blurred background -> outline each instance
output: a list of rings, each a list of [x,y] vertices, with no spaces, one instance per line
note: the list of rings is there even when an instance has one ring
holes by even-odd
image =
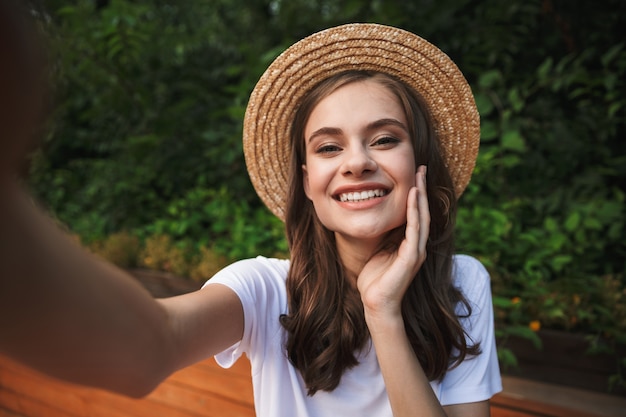
[[[91,250],[125,268],[150,268],[201,282],[229,261],[259,255],[288,256],[282,225],[258,200],[246,173],[241,144],[242,121],[249,94],[266,66],[288,45],[316,31],[347,22],[375,22],[405,28],[436,44],[457,63],[472,87],[481,116],[481,148],[473,180],[461,199],[457,223],[457,250],[480,258],[492,275],[500,360],[504,369],[515,368],[518,360],[514,347],[521,339],[540,349],[543,331],[563,332],[584,337],[586,354],[604,355],[613,362],[606,388],[615,391],[626,387],[626,212],[626,39],[626,2],[622,0],[389,0],[272,0],[188,0],[184,2],[113,0],[33,0],[33,10],[50,44],[54,105],[45,140],[31,161],[30,184],[35,194],[66,229]]]

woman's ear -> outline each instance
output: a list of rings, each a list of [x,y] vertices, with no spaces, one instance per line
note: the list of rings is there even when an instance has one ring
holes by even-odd
[[[302,164],[302,169],[303,177],[302,175],[303,181],[303,188],[306,195],[309,200],[311,200],[310,194],[309,181],[308,173],[307,169],[306,164]]]

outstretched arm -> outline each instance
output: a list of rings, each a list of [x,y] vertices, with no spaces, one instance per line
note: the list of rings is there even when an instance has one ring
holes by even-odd
[[[169,300],[155,300],[125,272],[96,258],[69,239],[17,184],[14,177],[37,141],[36,132],[45,114],[46,67],[42,47],[27,7],[22,7],[22,0],[0,0],[0,151],[0,352],[47,374],[74,382],[103,388],[134,396],[146,394],[170,373],[184,366],[212,355],[237,341],[243,330],[243,314],[240,302],[234,292],[223,286],[213,285],[201,291]]]
[[[14,184],[5,181],[0,188],[0,320],[0,352],[47,374],[77,383],[100,387],[132,396],[144,396],[173,371],[214,354],[234,343],[240,338],[243,327],[243,314],[238,297],[228,288],[216,285],[193,294],[157,301],[133,279],[123,271],[93,256],[72,241]]]
[[[127,277],[122,271],[91,256],[68,239],[13,183],[3,188],[0,210],[0,324],[1,333],[0,351],[41,371],[68,380],[107,388],[138,395],[144,392],[145,380],[162,379],[163,366],[157,366],[162,351],[171,351],[173,347],[167,337],[167,313],[141,287]],[[128,374],[126,380],[117,376],[125,370]]]

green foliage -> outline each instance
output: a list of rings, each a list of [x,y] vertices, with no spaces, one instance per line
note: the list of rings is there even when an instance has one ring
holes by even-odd
[[[189,253],[183,245],[177,244],[167,235],[152,235],[146,239],[144,247],[140,254],[140,265],[147,268],[162,271],[170,272],[179,276],[187,276],[190,270]]]
[[[262,255],[269,256],[287,252],[287,246],[283,231],[283,224],[264,207],[253,208],[245,200],[237,201],[226,187],[217,190],[203,189],[191,189],[183,197],[171,201],[165,209],[163,214],[138,230],[143,235],[167,235],[178,241],[188,241],[192,251],[204,247],[210,247],[231,259],[238,259]]]
[[[225,87],[239,81],[231,75],[231,67],[241,60],[235,44],[225,44],[206,28],[219,17],[205,6],[191,11],[160,3],[151,5],[112,0],[107,7],[96,9],[93,2],[82,1],[59,9],[55,15],[54,39],[57,43],[59,75],[57,117],[53,135],[44,148],[45,156],[37,167],[34,182],[38,191],[63,220],[76,225],[77,231],[94,238],[122,229],[138,228],[158,216],[168,201],[180,197],[192,187],[227,183],[234,196],[250,199],[251,189],[244,175],[240,141],[240,120],[230,115],[233,98]],[[101,220],[95,225],[84,216],[95,216]],[[54,177],[55,186],[50,188],[46,173]]]
[[[271,60],[293,41],[320,29],[351,21],[371,21],[398,26],[420,34],[444,50],[460,67],[471,84],[481,116],[481,149],[472,182],[461,198],[458,220],[458,250],[479,257],[492,275],[501,358],[504,363],[515,364],[505,345],[508,337],[515,335],[537,340],[531,325],[588,333],[595,337],[594,349],[626,344],[626,276],[625,204],[626,192],[626,44],[621,33],[626,21],[626,3],[620,0],[574,3],[563,0],[500,1],[496,0],[389,1],[371,0],[240,0],[190,1],[182,5],[157,0],[129,1],[49,0],[49,29],[56,55],[57,107],[52,131],[33,167],[32,185],[37,195],[85,242],[100,241],[121,230],[128,230],[147,244],[153,236],[167,235],[166,252],[182,251],[188,274],[194,259],[224,256],[229,259],[288,252],[281,224],[262,206],[249,184],[241,149],[241,127],[247,99],[256,81]]]
[[[612,349],[625,343],[626,323],[623,319],[626,257],[625,153],[624,136],[626,99],[626,54],[624,41],[616,36],[618,18],[610,12],[618,9],[617,3],[605,2],[593,10],[561,7],[546,11],[531,2],[519,7],[520,15],[513,18],[511,31],[489,40],[494,66],[477,74],[473,87],[482,120],[481,151],[472,183],[462,199],[458,219],[458,242],[460,249],[477,255],[490,268],[496,300],[517,300],[516,304],[496,303],[496,316],[503,364],[515,364],[505,352],[507,337],[515,335],[533,339],[530,327],[560,329],[590,334]],[[601,30],[580,13],[599,13],[603,5],[607,25]],[[577,22],[576,33],[568,31],[556,21]],[[545,17],[553,21],[555,33],[547,32]]]
[[[219,254],[214,250],[207,248],[201,248],[193,263],[193,266],[189,274],[190,278],[195,281],[204,282],[211,278],[216,273],[228,264],[228,259],[224,256]]]
[[[139,239],[135,236],[125,231],[121,231],[108,236],[102,241],[95,242],[89,247],[93,252],[110,262],[123,268],[129,268],[136,267],[140,256],[141,246]]]

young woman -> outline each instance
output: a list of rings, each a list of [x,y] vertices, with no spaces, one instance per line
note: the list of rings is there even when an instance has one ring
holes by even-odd
[[[94,260],[66,241],[23,197],[10,183],[2,191],[13,203],[2,205],[1,221],[15,244],[0,256],[8,261],[2,272],[2,291],[21,301],[1,308],[0,313],[19,317],[20,326],[40,333],[13,331],[0,344],[1,350],[52,375],[133,395],[143,395],[173,371],[213,355],[226,368],[245,353],[251,360],[256,410],[259,416],[407,415],[489,416],[489,398],[501,388],[494,338],[489,276],[477,260],[453,254],[453,228],[457,200],[470,179],[479,140],[478,117],[469,87],[454,64],[437,48],[409,32],[378,25],[352,24],[319,32],[293,45],[270,66],[251,95],[244,126],[244,148],[250,177],[261,199],[285,224],[291,252],[291,260],[259,258],[240,261],[222,270],[198,292],[155,302],[119,270]],[[39,253],[36,265],[21,260],[26,253]],[[8,282],[8,274],[20,277],[17,284]],[[36,305],[34,314],[20,306]],[[46,313],[46,326],[38,321]]]

